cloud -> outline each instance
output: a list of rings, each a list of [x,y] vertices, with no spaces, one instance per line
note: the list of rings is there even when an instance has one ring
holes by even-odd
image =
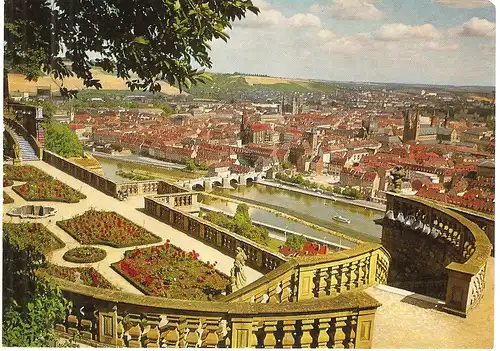
[[[481,19],[477,17],[475,17],[464,23],[460,28],[456,29],[457,34],[461,36],[470,37],[495,37],[496,24],[485,19]]]
[[[339,19],[348,20],[377,20],[381,19],[384,15],[382,11],[375,7],[373,3],[377,3],[380,1],[368,0],[332,0],[332,4],[329,10],[331,14],[335,17]]]
[[[312,27],[320,27],[321,25],[321,21],[319,17],[310,13],[304,14],[299,13],[287,19],[287,23],[289,27],[295,28]]]
[[[446,7],[451,7],[469,9],[479,8],[492,7],[494,6],[491,1],[487,0],[433,0],[433,2]]]
[[[319,13],[323,11],[323,6],[322,6],[317,3],[313,3],[315,4],[311,5],[309,12],[314,13]]]
[[[266,1],[262,0],[253,0],[253,4],[259,8],[260,12],[258,15],[250,14],[242,20],[235,23],[236,26],[254,28],[265,28],[279,25],[283,23],[286,18],[282,15],[280,11],[272,8]]]
[[[419,26],[414,26],[397,23],[384,25],[376,31],[375,30],[374,37],[375,39],[385,41],[397,41],[409,39],[419,39],[432,40],[437,39],[442,35],[434,26],[430,24],[426,24]]]

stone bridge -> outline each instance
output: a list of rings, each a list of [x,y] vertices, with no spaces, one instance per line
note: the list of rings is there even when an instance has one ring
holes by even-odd
[[[176,184],[189,189],[194,190],[199,190],[212,191],[213,186],[217,186],[225,188],[232,188],[232,185],[247,185],[247,182],[252,181],[256,181],[261,179],[266,176],[266,172],[247,172],[249,173],[235,174],[231,174],[225,177],[221,176],[206,177],[197,179],[182,181],[177,182]]]

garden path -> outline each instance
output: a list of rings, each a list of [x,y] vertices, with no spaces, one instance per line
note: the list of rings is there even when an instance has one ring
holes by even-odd
[[[86,195],[88,197],[75,204],[71,204],[56,202],[36,202],[38,204],[56,207],[58,211],[55,216],[43,219],[29,220],[42,223],[66,244],[64,248],[53,251],[49,258],[50,262],[58,265],[70,267],[95,267],[110,283],[124,291],[137,294],[141,293],[111,268],[110,264],[118,261],[123,258],[125,251],[130,250],[135,247],[123,248],[113,248],[108,246],[96,245],[91,246],[103,248],[107,253],[106,258],[100,262],[88,264],[76,264],[65,261],[62,257],[67,250],[82,245],[56,225],[57,221],[79,215],[92,207],[98,210],[114,211],[148,230],[161,238],[164,243],[168,238],[172,244],[186,251],[194,250],[200,254],[200,260],[213,262],[218,261],[217,268],[224,273],[229,275],[234,259],[172,227],[140,211],[144,206],[144,200],[142,196],[131,197],[126,201],[120,201],[104,194],[90,186],[55,168],[43,162],[35,161],[22,164],[35,166],[59,180]],[[5,215],[11,208],[28,203],[13,191],[10,186],[3,190],[14,199],[14,203],[3,206],[3,221],[16,223],[22,220],[18,218]],[[247,282],[251,283],[261,277],[261,273],[249,267],[245,267]],[[137,247],[143,247],[154,246],[159,244],[150,244]],[[16,186],[22,182],[15,182]]]

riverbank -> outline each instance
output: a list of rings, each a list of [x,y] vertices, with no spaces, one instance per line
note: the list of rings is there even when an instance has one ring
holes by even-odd
[[[276,215],[321,231],[331,235],[356,244],[362,244],[366,242],[378,242],[376,238],[356,232],[351,232],[345,235],[346,230],[342,229],[342,232],[328,228],[334,223],[329,223],[326,221],[322,221],[304,214],[296,212],[292,210],[278,206],[268,204],[264,204],[255,200],[245,198],[241,198],[235,195],[213,194],[204,193],[203,195],[225,201],[230,201],[238,204],[243,203],[255,208],[270,212]],[[305,217],[306,219],[302,219],[299,217]]]
[[[263,227],[269,230],[281,233],[279,234],[271,232],[269,233],[270,237],[284,242],[286,241],[286,236],[284,233],[304,236],[306,238],[319,243],[328,245],[334,247],[338,250],[344,250],[349,249],[353,247],[353,245],[347,246],[329,241],[325,239],[321,239],[313,236],[301,233],[296,232],[288,229],[278,227],[252,219],[252,224]],[[213,207],[201,204],[199,208],[205,211],[220,212],[232,217],[234,213],[227,212]]]
[[[286,190],[320,198],[326,199],[327,200],[336,201],[351,205],[365,208],[381,212],[385,212],[387,205],[375,203],[363,200],[352,200],[345,198],[341,196],[332,196],[323,194],[308,190],[298,188],[298,187],[291,186],[279,183],[274,181],[264,180],[259,180],[255,182],[258,184],[273,187]]]

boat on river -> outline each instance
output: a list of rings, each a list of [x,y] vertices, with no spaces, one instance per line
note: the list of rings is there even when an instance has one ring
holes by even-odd
[[[336,215],[332,217],[332,219],[337,221],[340,222],[348,224],[352,223],[351,222],[351,220],[347,218],[343,217],[339,215]]]

